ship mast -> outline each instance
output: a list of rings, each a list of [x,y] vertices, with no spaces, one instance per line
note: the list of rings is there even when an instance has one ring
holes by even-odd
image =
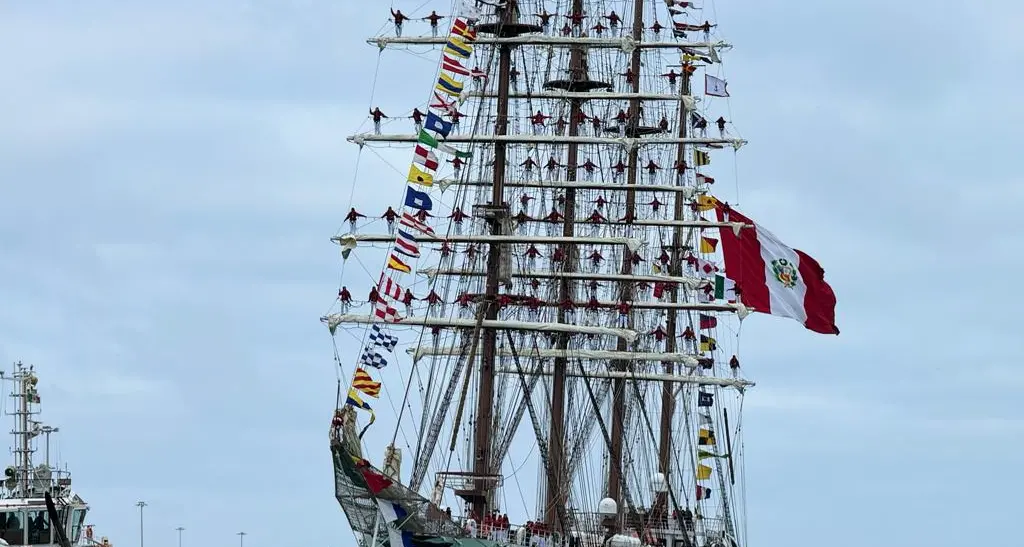
[[[666,492],[659,492],[656,500],[657,508],[668,514],[668,493],[672,484],[670,474],[672,453],[672,421],[676,402],[672,382],[665,381],[662,388],[659,445],[658,472],[665,478]],[[672,229],[670,276],[682,276],[682,251],[686,237],[683,232],[684,226],[677,226]],[[677,340],[678,310],[674,308],[667,309],[666,330],[670,334],[666,339],[666,353],[677,352]],[[689,110],[681,103],[677,121],[679,138],[684,139],[688,136]],[[684,69],[679,93],[681,97],[689,96],[691,91],[691,74]],[[685,201],[677,199],[674,203],[673,221],[685,221]],[[681,143],[677,146],[676,165],[686,165],[686,145]],[[675,303],[679,302],[680,284],[673,284],[670,289],[670,302]],[[674,362],[664,361],[665,374],[674,374]],[[684,185],[682,177],[677,171],[675,184]]]
[[[554,529],[560,524],[560,508],[565,506],[569,480],[565,460],[565,399],[567,358],[559,357],[554,360],[552,386],[549,443],[550,467],[546,491],[545,522]],[[565,91],[576,92],[586,90],[587,74],[585,51],[580,47],[572,47],[570,51],[569,72],[569,81]],[[571,187],[565,190],[563,237],[570,238],[575,236],[576,189]],[[578,180],[579,144],[571,141],[567,146],[566,179],[570,184]],[[580,136],[580,124],[583,118],[582,104],[584,99],[577,97],[570,100],[569,137]],[[575,270],[577,247],[569,244],[562,244],[562,253],[568,258],[562,261],[562,271],[568,275]],[[559,282],[558,302],[573,298],[573,285],[570,276],[565,276]],[[567,351],[570,339],[569,333],[562,333],[556,340],[556,350]],[[573,0],[570,14],[579,14],[583,12],[583,0]],[[567,323],[566,311],[559,306],[557,313],[557,323]]]
[[[618,503],[621,497],[622,469],[622,451],[624,434],[626,383],[626,378],[618,378],[614,381],[612,393],[613,399],[611,445],[609,451],[608,483],[607,485],[608,497]],[[630,100],[629,117],[625,130],[625,136],[636,138],[641,134],[641,118],[640,114],[641,102],[639,98],[640,88],[641,48],[632,50],[630,70],[633,76],[631,91],[636,95]],[[634,146],[628,151],[628,162],[627,185],[625,211],[625,220],[630,223],[635,219],[635,192],[632,188],[637,184],[639,165],[638,147]],[[644,28],[643,19],[644,0],[634,0],[632,37],[638,43],[643,41]],[[629,303],[632,299],[633,283],[627,280],[620,283],[620,301]],[[632,274],[632,252],[623,253],[622,274],[628,276]],[[618,371],[626,371],[626,361],[615,361],[612,367]],[[617,351],[627,351],[627,345],[624,340],[618,340]]]
[[[477,479],[472,498],[473,511],[480,516],[486,514],[490,504],[491,484],[485,477],[490,475],[494,394],[497,329],[484,329],[477,393],[477,408],[474,428],[474,453],[473,472]],[[504,186],[507,164],[507,143],[499,141],[494,143],[494,157],[491,204],[484,216],[489,223],[491,236],[503,236],[509,213],[504,207]],[[512,50],[513,44],[504,43],[499,46],[499,66],[495,131],[496,136],[508,135],[509,94]],[[497,297],[502,274],[502,243],[492,242],[489,246],[484,302],[486,309],[484,320],[495,321],[498,317]],[[504,7],[498,9],[499,21],[492,30],[498,37],[517,36],[522,29],[516,26],[517,0],[508,0]]]

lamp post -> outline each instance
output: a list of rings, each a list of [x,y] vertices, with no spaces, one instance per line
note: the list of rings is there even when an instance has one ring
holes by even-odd
[[[244,536],[247,535],[246,532],[242,531],[237,533],[240,539],[240,547],[244,547]]]
[[[140,547],[144,547],[144,509],[148,504],[144,501],[139,500],[135,505],[139,508],[140,530],[139,528],[140,538]]]
[[[178,547],[182,547],[182,532],[186,529],[183,527],[178,526],[180,527],[175,528],[178,534]]]

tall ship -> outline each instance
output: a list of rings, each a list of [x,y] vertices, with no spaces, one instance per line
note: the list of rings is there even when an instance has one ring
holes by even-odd
[[[386,63],[393,50],[437,60],[437,71],[422,87],[426,101],[418,105],[370,105],[371,130],[348,137],[361,151],[399,147],[412,153],[386,210],[372,212],[353,203],[335,240],[343,257],[339,295],[323,320],[332,337],[341,380],[330,432],[337,500],[361,546],[446,545],[746,547],[742,397],[752,385],[739,357],[740,323],[755,313],[791,318],[815,333],[836,334],[834,294],[813,257],[788,245],[729,202],[714,177],[731,176],[732,155],[746,144],[727,115],[730,92],[721,66],[729,49],[704,3],[675,0],[484,0],[418,3],[413,14],[393,7],[383,35],[368,37]],[[359,173],[355,188],[385,188],[378,174]]]
[[[0,545],[21,546],[54,545],[65,547],[72,545],[110,546],[108,539],[94,540],[91,526],[84,524],[89,507],[85,500],[72,489],[72,479],[70,471],[59,466],[51,457],[50,447],[51,435],[59,432],[59,428],[47,425],[38,419],[41,412],[41,398],[38,388],[39,377],[33,367],[19,363],[14,364],[10,372],[0,371],[0,375],[8,400],[4,406],[6,413],[13,418],[13,428],[10,432],[14,441],[12,447],[13,463],[5,468],[3,483],[0,487]]]

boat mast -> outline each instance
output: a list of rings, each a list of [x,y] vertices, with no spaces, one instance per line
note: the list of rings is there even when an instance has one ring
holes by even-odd
[[[672,420],[675,409],[674,387],[671,382],[665,381],[662,387],[658,469],[665,479],[666,491],[658,493],[656,502],[659,509],[668,512],[668,491],[672,486],[670,475],[672,450]],[[675,226],[673,230],[671,246],[670,276],[682,276],[682,262],[681,253],[686,237],[683,232],[683,226]],[[673,353],[677,351],[677,340],[678,310],[670,307],[667,312],[666,327],[668,334],[666,341],[666,353]],[[689,111],[681,99],[677,122],[679,138],[688,137]],[[677,196],[674,202],[673,220],[678,221],[685,221],[685,201]],[[689,96],[691,88],[691,75],[683,68],[680,90],[680,98]],[[676,165],[686,165],[686,145],[680,143],[677,148]],[[670,289],[670,300],[673,304],[679,302],[680,284],[671,284]],[[675,184],[680,186],[685,184],[684,172],[677,172]],[[666,361],[664,373],[670,375],[674,373],[674,363]]]
[[[485,477],[490,474],[492,421],[497,329],[490,328],[484,331],[477,394],[477,408],[474,435],[474,473],[477,478],[472,504],[474,512],[480,517],[487,513],[490,499],[490,482]],[[490,214],[487,218],[493,236],[502,236],[508,217],[507,211],[500,210],[504,202],[504,185],[507,162],[507,143],[499,141],[494,144],[493,184]],[[504,43],[499,46],[498,92],[496,110],[495,135],[503,136],[508,134],[509,93],[512,49],[513,45]],[[498,313],[497,298],[501,275],[502,244],[495,242],[489,245],[484,303],[486,307],[485,320],[496,321]],[[512,25],[516,20],[517,0],[508,0],[502,8],[498,8],[499,20],[495,32],[497,36],[505,36],[507,26],[513,35],[517,34]]]
[[[553,367],[549,445],[550,466],[546,491],[545,521],[552,530],[561,525],[560,510],[565,505],[568,482],[567,469],[564,461],[565,453],[565,397],[567,362],[565,356],[554,359]],[[568,92],[578,91],[578,85],[588,80],[584,48],[576,46],[570,49]],[[576,188],[566,188],[564,205],[563,236],[570,239],[575,236],[575,209]],[[566,179],[570,183],[578,180],[579,144],[571,141],[567,146]],[[582,99],[578,97],[570,100],[569,137],[579,137],[582,117]],[[573,273],[577,260],[577,246],[565,242],[560,248],[565,259],[562,263],[562,272]],[[572,278],[565,275],[559,283],[559,302],[574,298]],[[562,333],[557,337],[555,349],[562,351],[567,351],[570,337],[568,333]],[[573,0],[570,13],[579,14],[583,12],[583,0]],[[557,307],[557,323],[567,323],[566,311],[561,307]]]
[[[621,495],[622,469],[622,446],[624,434],[626,378],[618,378],[614,381],[612,393],[613,400],[611,445],[609,452],[608,497],[619,503]],[[628,163],[626,202],[625,222],[632,223],[635,217],[635,192],[632,188],[637,184],[639,166],[637,146],[629,148]],[[641,133],[640,98],[630,99],[629,116],[624,132],[626,137],[639,137]],[[635,42],[642,42],[644,31],[643,14],[644,0],[634,0],[632,37]],[[637,48],[631,52],[632,93],[640,95],[641,48]],[[627,280],[620,283],[620,301],[627,302],[632,301],[633,283]],[[632,275],[632,251],[623,252],[622,275]],[[626,371],[626,361],[617,361],[613,363],[613,370]],[[626,341],[619,339],[617,351],[627,351]]]

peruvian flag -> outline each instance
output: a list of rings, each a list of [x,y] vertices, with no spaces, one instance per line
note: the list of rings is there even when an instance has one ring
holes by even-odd
[[[718,203],[715,211],[720,222],[735,222],[754,225],[753,229],[741,229],[739,238],[733,230],[720,230],[721,241],[727,277],[735,281],[743,303],[756,311],[794,319],[803,323],[807,329],[824,334],[840,334],[835,322],[836,297],[832,289],[824,279],[824,271],[817,261],[801,251],[790,248],[777,239],[773,234],[733,209],[726,210],[726,205]]]

